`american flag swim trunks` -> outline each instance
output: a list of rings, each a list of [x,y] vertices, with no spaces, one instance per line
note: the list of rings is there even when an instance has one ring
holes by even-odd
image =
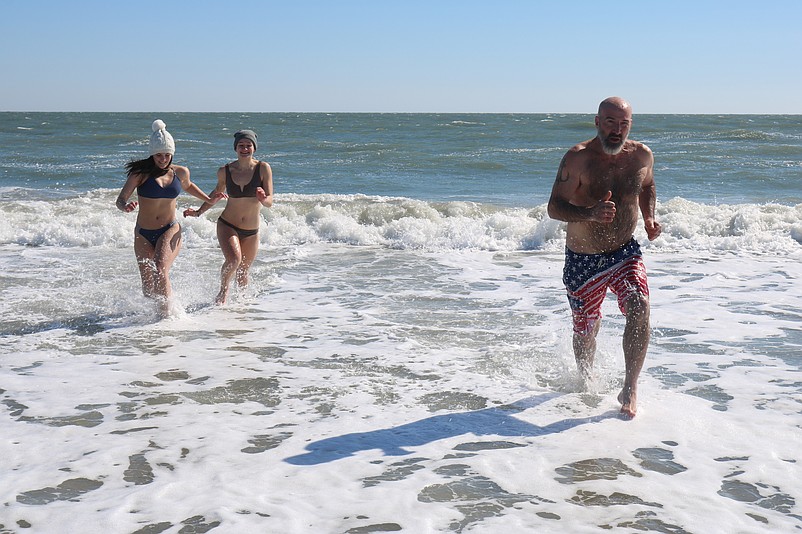
[[[563,277],[572,311],[574,332],[580,335],[587,335],[601,317],[601,307],[608,288],[617,296],[619,309],[626,316],[626,302],[631,295],[637,293],[648,296],[649,292],[645,267],[638,242],[633,237],[629,242],[616,251],[600,254],[582,254],[576,253],[567,248]]]

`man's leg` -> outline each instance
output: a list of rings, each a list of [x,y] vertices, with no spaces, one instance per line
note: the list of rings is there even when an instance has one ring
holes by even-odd
[[[586,386],[590,380],[595,357],[596,347],[596,339],[599,329],[601,320],[596,320],[592,328],[584,334],[580,334],[575,331],[573,337],[573,348],[578,369],[581,378]]]
[[[628,297],[626,311],[626,324],[623,336],[623,348],[625,363],[625,375],[623,388],[618,398],[622,405],[621,413],[628,417],[634,417],[637,410],[637,384],[645,359],[650,338],[650,309],[648,296],[636,293]]]

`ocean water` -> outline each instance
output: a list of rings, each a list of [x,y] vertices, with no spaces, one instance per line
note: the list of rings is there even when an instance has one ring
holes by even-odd
[[[594,135],[592,115],[0,113],[0,533],[192,533],[551,532],[772,533],[802,530],[802,116],[636,116],[631,135],[653,149],[662,237],[649,243],[639,227],[652,293],[652,341],[641,378],[638,417],[628,422],[617,417],[624,365],[620,345],[624,322],[611,297],[605,304],[593,387],[580,389],[571,348],[570,314],[561,281],[564,229],[544,209],[560,159],[569,146]],[[252,270],[252,284],[224,307],[213,306],[222,259],[213,227],[222,205],[198,219],[183,220],[184,246],[173,268],[174,314],[163,321],[141,294],[131,243],[135,217],[114,208],[127,160],[144,156],[151,121],[162,118],[177,141],[176,162],[190,167],[193,181],[209,192],[218,166],[233,158],[233,132],[246,126],[259,132],[259,155],[273,166],[276,201],[264,214],[260,254]],[[186,195],[179,198],[179,211],[199,203]]]

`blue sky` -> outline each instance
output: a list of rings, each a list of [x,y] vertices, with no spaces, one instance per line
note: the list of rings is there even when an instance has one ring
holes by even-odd
[[[610,94],[626,97],[637,113],[802,113],[802,3],[797,0],[732,1],[601,1],[345,0],[316,1],[196,0],[0,0],[0,111],[39,111],[460,112],[594,112],[599,101]]]

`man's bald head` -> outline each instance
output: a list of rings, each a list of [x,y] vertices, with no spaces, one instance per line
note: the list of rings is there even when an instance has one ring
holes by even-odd
[[[631,106],[627,101],[620,97],[614,97],[616,96],[607,98],[600,103],[598,112],[600,116],[603,112],[603,110],[607,110],[611,109],[623,111],[631,111]]]

